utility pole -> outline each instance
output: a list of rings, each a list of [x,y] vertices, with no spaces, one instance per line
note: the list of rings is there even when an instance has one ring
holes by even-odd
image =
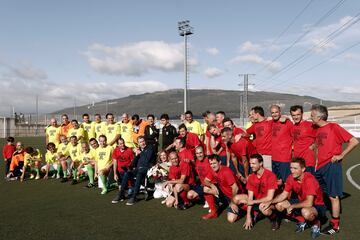
[[[243,84],[239,84],[239,86],[243,86],[243,91],[242,95],[240,90],[240,121],[243,127],[244,125],[245,127],[245,119],[247,118],[248,110],[248,86],[251,85],[255,85],[253,84],[249,84],[249,76],[255,76],[255,74],[239,74],[239,77],[244,77],[244,79]]]
[[[188,104],[188,98],[187,94],[188,88],[188,60],[187,62],[188,55],[187,40],[187,36],[193,34],[193,27],[190,26],[190,21],[188,20],[184,20],[186,21],[182,21],[178,22],[178,27],[179,35],[183,37],[184,37],[184,75],[185,79],[184,86],[184,112],[188,111],[187,110]]]
[[[36,130],[35,134],[37,137],[38,133],[38,126],[39,122],[38,124],[39,120],[39,112],[38,99],[38,95],[36,95]]]

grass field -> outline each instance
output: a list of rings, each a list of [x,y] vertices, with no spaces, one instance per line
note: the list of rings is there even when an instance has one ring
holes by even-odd
[[[3,181],[3,165],[1,165],[0,196],[0,239],[81,239],[169,239],[173,240],[180,239],[282,239],[290,240],[297,239],[310,239],[309,229],[301,234],[294,234],[295,224],[283,222],[279,231],[274,232],[270,231],[270,223],[266,220],[259,222],[252,231],[246,231],[242,229],[243,219],[234,224],[227,224],[224,213],[216,220],[204,221],[200,219],[201,215],[205,214],[205,210],[199,205],[185,211],[164,208],[158,200],[142,201],[133,206],[127,206],[123,203],[115,204],[110,203],[115,194],[114,190],[105,196],[100,195],[100,189],[85,189],[86,182],[73,186],[68,183],[61,183],[57,180],[35,180],[22,183],[16,181],[10,182]],[[360,191],[353,187],[347,179],[345,173],[348,168],[360,162],[360,147],[349,155],[344,164],[344,190],[351,195],[342,201],[343,210],[341,232],[334,237],[321,236],[317,239],[357,239],[360,235],[360,211],[359,207],[360,199]],[[26,145],[30,145],[44,149],[42,145],[45,139],[37,138],[22,139]],[[360,167],[353,169],[351,176],[360,185]],[[1,147],[4,143],[3,138],[0,142]]]

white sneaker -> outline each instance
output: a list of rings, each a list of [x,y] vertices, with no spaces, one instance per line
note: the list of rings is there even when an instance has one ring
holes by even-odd
[[[58,174],[60,173],[56,174],[56,179],[60,179],[60,174]]]

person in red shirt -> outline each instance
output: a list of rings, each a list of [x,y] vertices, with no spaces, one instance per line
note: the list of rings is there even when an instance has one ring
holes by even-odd
[[[212,153],[220,156],[221,162],[224,165],[228,167],[230,167],[230,154],[227,153],[226,145],[225,144],[222,140],[221,131],[221,129],[216,126],[217,125],[211,124],[208,127],[208,131],[209,131],[211,135],[210,139],[210,143],[211,151]]]
[[[316,129],[312,122],[303,120],[303,107],[299,105],[295,105],[290,107],[290,112],[292,119],[294,122],[292,137],[293,135],[293,157],[300,157],[305,159],[306,167],[306,172],[315,173],[315,154],[314,150],[316,133]]]
[[[252,170],[252,174],[248,178],[246,186],[248,193],[236,195],[232,201],[237,205],[241,205],[243,204],[246,208],[246,220],[243,226],[246,230],[252,229],[254,223],[255,223],[263,216],[269,217],[272,223],[272,230],[277,230],[279,227],[278,221],[275,214],[273,212],[274,207],[270,208],[264,208],[264,204],[274,199],[275,193],[277,189],[277,179],[275,174],[267,169],[263,168],[263,157],[259,154],[255,154],[250,157],[250,165]],[[235,209],[235,213],[233,216],[233,221],[237,221],[239,214],[239,209]]]
[[[124,201],[125,199],[125,187],[126,189],[128,182],[124,180],[128,178],[124,177],[127,173],[131,164],[134,159],[134,153],[132,149],[133,148],[129,148],[125,145],[125,141],[123,138],[119,138],[117,142],[118,146],[114,149],[112,154],[113,164],[114,180],[118,182],[119,190],[117,195],[112,201],[112,203],[117,203],[120,201]]]
[[[326,216],[326,208],[323,199],[323,193],[318,181],[311,173],[305,172],[305,160],[301,158],[294,158],[291,162],[291,173],[286,182],[283,192],[277,196],[271,201],[267,203],[265,207],[269,209],[271,205],[275,205],[276,210],[280,212],[286,211],[288,215],[294,218],[298,221],[296,229],[296,233],[303,232],[309,223],[311,226],[311,237],[316,239],[320,234],[320,219]],[[295,195],[297,198],[289,198]]]
[[[195,148],[200,145],[202,144],[199,139],[197,135],[193,133],[187,131],[185,124],[180,124],[178,128],[179,130],[179,137],[184,138],[185,140],[185,147],[191,151],[194,156],[195,153]]]
[[[253,144],[255,147],[257,152],[263,156],[264,162],[264,167],[272,171],[272,155],[271,157],[272,151],[272,121],[265,118],[265,114],[263,108],[259,106],[256,106],[251,109],[251,115],[253,119],[254,123],[251,127],[246,130],[247,134],[247,137],[253,136]]]
[[[195,185],[195,180],[191,165],[187,162],[183,161],[180,162],[178,156],[176,152],[171,152],[169,155],[169,159],[172,165],[170,165],[168,178],[169,180],[164,183],[164,188],[171,184],[173,191],[173,195],[167,197],[166,202],[166,206],[169,207],[175,206],[174,207],[180,210],[184,210],[192,206],[187,198],[187,193],[190,189],[190,185],[191,186]],[[183,204],[179,204],[179,196],[183,202]]]
[[[13,153],[16,151],[16,148],[14,144],[15,139],[12,137],[8,137],[6,141],[7,141],[3,148],[3,155],[5,166],[5,175],[6,177],[9,172],[9,170]]]
[[[234,171],[236,175],[241,181],[241,182],[246,183],[246,180],[249,174],[249,164],[248,157],[251,156],[250,151],[251,147],[248,147],[252,144],[244,138],[240,138],[237,142],[236,140],[236,136],[234,136],[233,130],[228,127],[224,127],[221,131],[222,136],[222,140],[227,147],[226,148],[230,155],[231,161],[232,159],[230,168]]]
[[[322,185],[323,191],[330,197],[332,218],[328,227],[322,230],[322,233],[330,235],[339,232],[340,220],[340,199],[343,193],[342,178],[342,162],[345,156],[358,145],[359,141],[342,127],[335,123],[327,122],[328,112],[326,107],[322,105],[313,105],[311,109],[311,118],[314,124],[318,126],[316,137],[317,155],[316,176]],[[342,146],[345,142],[349,144],[343,150]]]
[[[290,174],[290,163],[292,156],[292,141],[293,137],[292,136],[293,125],[289,120],[285,118],[281,118],[281,108],[277,105],[271,105],[270,109],[272,120],[272,139],[271,137],[272,142],[271,146],[272,152],[272,170],[276,175],[279,180],[278,184],[281,185],[285,182]]]
[[[190,150],[186,148],[185,147],[185,139],[179,137],[174,140],[174,142],[175,150],[177,151],[180,162],[184,162],[182,161],[189,163],[194,161],[194,156]]]
[[[217,208],[215,204],[215,197],[221,202],[227,206],[229,206],[227,212],[227,219],[229,222],[233,222],[233,212],[232,208],[237,207],[232,201],[233,197],[238,194],[242,192],[242,190],[239,184],[235,175],[230,168],[223,165],[221,165],[221,161],[218,155],[213,154],[213,155],[208,156],[209,162],[212,169],[209,174],[205,178],[204,182],[205,186],[204,188],[205,198],[209,205],[211,212],[201,218],[206,219],[216,218],[218,215]]]
[[[226,116],[225,112],[221,111],[217,111],[215,117],[216,115],[216,126],[220,129],[221,129],[225,126],[223,126],[223,121]]]
[[[195,150],[196,159],[194,164],[196,173],[199,178],[200,182],[193,186],[191,186],[190,190],[187,195],[188,200],[194,200],[198,199],[203,201],[204,199],[204,194],[203,190],[205,177],[207,176],[212,169],[210,165],[207,157],[205,157],[204,150],[202,146],[198,146]]]

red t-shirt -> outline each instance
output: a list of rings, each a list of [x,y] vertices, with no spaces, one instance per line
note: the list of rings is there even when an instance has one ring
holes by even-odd
[[[272,160],[274,160],[280,162],[289,162],[291,161],[292,153],[292,141],[293,139],[292,134],[293,124],[288,120],[284,121],[286,122],[274,121],[273,120],[272,127]]]
[[[263,198],[267,196],[268,190],[272,189],[276,190],[277,188],[277,179],[276,175],[272,172],[266,169],[264,169],[264,171],[260,178],[254,173],[250,174],[247,181],[246,188],[248,191],[252,191],[254,193],[254,197],[255,199],[259,199]]]
[[[232,199],[233,196],[231,187],[233,184],[237,184],[240,191],[240,188],[235,175],[232,170],[228,167],[224,166],[220,166],[218,172],[210,171],[207,177],[210,181],[215,182],[216,182],[222,193],[229,198]]]
[[[308,121],[302,121],[298,124],[294,124],[293,129],[293,149],[294,157],[300,157],[304,159],[305,159],[306,165],[306,166],[310,166],[314,167],[315,165],[315,155],[314,151],[309,149],[309,148],[313,143],[314,145],[316,134],[316,130],[312,123]]]
[[[238,142],[230,143],[229,141],[228,146],[229,151],[235,155],[238,161],[241,165],[243,165],[242,156],[248,156],[248,152],[247,149],[248,145],[248,141],[243,138],[241,138]]]
[[[117,162],[117,169],[119,172],[123,172],[125,171],[121,168],[124,167],[129,167],[134,158],[134,154],[131,148],[127,148],[123,151],[118,147],[116,147],[113,152],[112,155],[112,159],[115,159]]]
[[[253,144],[259,154],[267,155],[271,155],[272,151],[271,147],[272,141],[272,121],[265,120],[263,121],[254,123],[251,127],[246,130],[248,134],[253,134],[255,137]]]
[[[318,169],[329,163],[334,155],[338,155],[342,153],[342,144],[349,141],[353,136],[342,127],[335,123],[329,123],[317,129],[316,137],[316,141],[318,153],[318,161],[316,169]]]
[[[192,168],[190,164],[185,162],[179,162],[181,163],[177,166],[171,166],[170,165],[168,178],[171,180],[175,180],[180,179],[181,176],[184,175],[186,176],[184,183],[184,184],[195,185],[195,181],[194,174],[192,170]]]
[[[300,202],[304,201],[308,195],[313,195],[314,197],[314,205],[324,205],[323,197],[323,193],[318,182],[314,176],[311,173],[305,172],[304,175],[302,182],[300,182],[294,179],[292,175],[289,176],[286,182],[284,191],[289,192],[289,193],[294,192],[297,196]]]
[[[10,144],[6,144],[3,148],[3,158],[6,159],[11,159],[13,154],[16,150],[16,149],[15,145],[12,144],[8,145]]]
[[[201,144],[201,143],[197,135],[193,133],[189,132],[187,132],[186,136],[186,140],[185,147],[191,151],[193,155],[194,153],[195,155],[195,148]]]
[[[191,151],[185,148],[183,148],[179,153],[178,151],[178,155],[180,162],[182,162],[186,160],[189,162],[194,160],[194,156]]]
[[[197,175],[198,175],[202,185],[204,185],[204,180],[207,175],[212,171],[212,169],[207,158],[204,158],[203,161],[196,160],[195,163],[195,168]]]
[[[222,140],[222,136],[221,135],[216,137],[215,136],[215,141],[217,144],[216,151],[219,151],[221,147],[222,149],[218,154],[218,155],[223,157],[226,156],[227,156],[226,151],[226,146]]]

